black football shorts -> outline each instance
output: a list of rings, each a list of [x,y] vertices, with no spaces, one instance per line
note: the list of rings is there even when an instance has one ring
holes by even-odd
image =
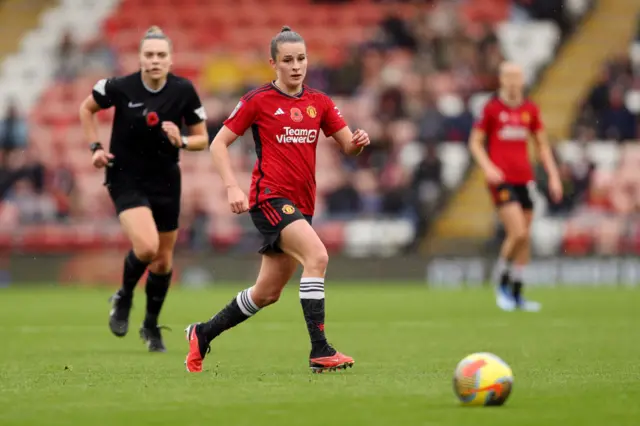
[[[177,230],[180,211],[181,185],[181,174],[178,164],[169,168],[161,175],[149,176],[139,176],[120,169],[115,165],[106,169],[105,176],[105,185],[114,204],[118,215],[124,211],[138,207],[147,207],[151,210],[158,232],[169,232]]]
[[[511,202],[516,202],[520,204],[523,210],[533,210],[533,200],[531,196],[530,184],[512,184],[504,183],[499,185],[490,187],[490,190],[494,204],[498,207]]]
[[[264,201],[251,209],[250,213],[253,223],[264,238],[263,244],[258,253],[282,253],[279,243],[280,234],[285,227],[297,220],[302,219],[306,220],[310,225],[312,222],[312,216],[304,215],[300,212],[293,202],[285,198],[272,198]]]

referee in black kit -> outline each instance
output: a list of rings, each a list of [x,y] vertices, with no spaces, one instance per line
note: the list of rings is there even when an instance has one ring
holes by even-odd
[[[172,62],[171,42],[159,27],[153,26],[146,32],[140,43],[140,55],[141,71],[122,77],[101,80],[96,83],[90,96],[85,99],[80,108],[80,118],[87,141],[91,142],[92,161],[96,168],[106,167],[105,184],[114,203],[123,229],[133,247],[125,258],[122,287],[113,295],[109,323],[112,333],[120,337],[126,336],[135,286],[148,267],[146,315],[139,334],[151,352],[166,352],[158,323],[158,318],[170,284],[174,246],[176,241],[180,209],[181,173],[178,165],[180,149],[195,151],[203,150],[208,144],[205,111],[192,83],[169,72]],[[109,153],[99,143],[93,116],[100,110],[114,106],[115,110]],[[181,136],[180,128],[184,122],[187,127],[189,136]]]

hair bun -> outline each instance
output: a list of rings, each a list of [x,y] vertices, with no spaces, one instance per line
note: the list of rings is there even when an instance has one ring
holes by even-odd
[[[290,32],[292,31],[291,27],[285,25],[285,26],[282,27],[281,32],[281,33],[286,32]]]
[[[155,25],[153,25],[146,31],[146,35],[148,36],[153,35],[158,35],[156,36],[164,35],[163,31],[162,30],[159,26]]]

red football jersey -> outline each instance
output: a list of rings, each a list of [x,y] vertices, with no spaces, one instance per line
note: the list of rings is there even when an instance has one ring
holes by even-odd
[[[484,131],[487,139],[487,150],[490,160],[505,174],[505,183],[518,184],[525,184],[535,179],[528,153],[528,139],[529,135],[543,129],[543,125],[538,108],[532,101],[526,100],[517,107],[510,107],[496,96],[491,99],[485,106],[481,117],[475,124],[476,128]]]
[[[347,126],[340,112],[333,102],[326,94],[304,86],[300,94],[296,96],[287,95],[278,89],[272,82],[245,94],[224,124],[236,135],[242,135],[251,126],[256,149],[257,160],[253,170],[249,198],[250,206],[254,207],[267,199],[283,197],[291,200],[303,215],[313,215],[315,206],[316,184],[315,176],[316,162],[316,149],[320,128],[327,138]]]

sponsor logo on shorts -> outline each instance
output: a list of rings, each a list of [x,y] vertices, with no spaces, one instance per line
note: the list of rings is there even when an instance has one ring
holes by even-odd
[[[290,215],[294,213],[295,212],[295,208],[292,206],[287,204],[282,207],[282,211],[286,214]]]
[[[291,108],[290,112],[290,116],[293,121],[296,122],[300,122],[303,120],[303,116],[301,110],[297,108]]]

